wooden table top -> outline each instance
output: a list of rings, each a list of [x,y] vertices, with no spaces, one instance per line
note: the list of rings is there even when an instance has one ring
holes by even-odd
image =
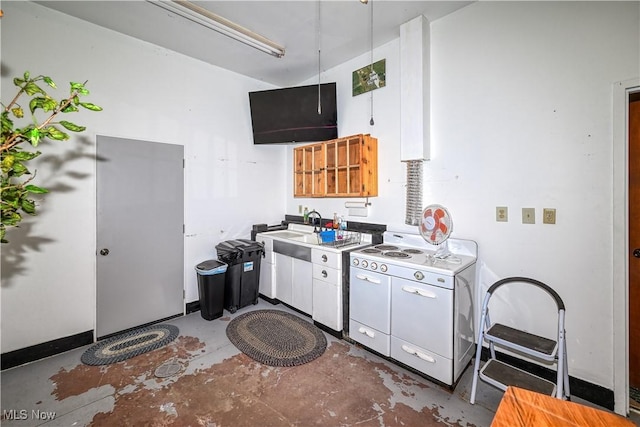
[[[572,402],[510,386],[505,393],[496,412],[491,427],[611,427],[635,427],[634,423],[625,418],[618,415]]]

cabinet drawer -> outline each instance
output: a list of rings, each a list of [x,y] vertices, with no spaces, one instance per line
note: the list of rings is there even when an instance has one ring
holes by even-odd
[[[313,278],[328,282],[334,285],[339,286],[341,282],[341,271],[333,268],[330,268],[326,266],[317,264],[313,264]]]
[[[340,269],[341,267],[340,258],[341,260],[341,252],[331,252],[313,248],[312,251],[312,263],[325,266],[336,269]]]
[[[435,353],[428,351],[417,346],[392,336],[391,339],[391,358],[407,365],[431,377],[448,385],[453,384],[453,367],[452,360],[443,357]]]
[[[377,352],[385,356],[390,356],[390,336],[370,327],[350,319],[349,322],[349,335],[352,339]]]

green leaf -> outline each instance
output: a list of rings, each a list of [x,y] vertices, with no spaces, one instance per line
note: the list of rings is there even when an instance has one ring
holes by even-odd
[[[72,82],[70,82],[70,86],[72,91],[80,91],[84,89],[84,83]]]
[[[38,151],[36,152],[21,151],[17,151],[19,152],[14,153],[16,160],[25,161],[31,160],[37,157],[42,153]]]
[[[73,124],[73,123],[66,121],[60,121],[59,123],[65,128],[70,131],[77,132],[82,132],[87,129],[86,128],[86,127]]]
[[[0,224],[0,243],[7,243],[9,242],[5,239],[6,233],[6,229],[4,225],[2,224]]]
[[[24,190],[31,193],[38,194],[44,194],[50,192],[45,188],[44,188],[29,184],[24,187]]]
[[[38,85],[31,81],[29,81],[24,87],[25,93],[30,96],[32,96],[38,93],[40,93],[46,96],[46,92],[43,91]]]
[[[22,218],[20,214],[16,212],[4,210],[3,213],[1,222],[6,226],[14,226],[18,224],[22,219]]]
[[[11,170],[12,169],[15,162],[15,157],[12,155],[6,155],[2,160],[0,164],[0,168],[4,174],[8,174]]]
[[[23,211],[31,215],[35,215],[36,211],[35,204],[32,200],[28,199],[24,199],[22,200],[22,204],[21,206]]]
[[[23,79],[17,77],[13,79],[13,82],[15,86],[21,87],[26,81]]]
[[[17,177],[21,176],[26,173],[27,173],[28,175],[29,171],[22,163],[18,162],[14,162],[13,166],[12,167],[13,176]]]
[[[30,73],[29,71],[25,71],[24,74],[24,80],[26,81],[30,79]]]
[[[56,101],[49,97],[36,97],[31,99],[29,106],[30,106],[30,110],[33,115],[36,109],[40,108],[46,112],[53,111],[56,109],[57,105]]]
[[[80,103],[81,106],[92,111],[100,111],[104,110],[100,107],[94,104],[90,103]]]
[[[29,141],[32,146],[36,147],[39,143],[41,139],[42,136],[40,130],[36,129],[37,128],[32,128],[24,134],[25,136]]]
[[[11,109],[12,114],[17,118],[23,118],[24,116],[24,112],[22,108],[20,107],[15,107]]]
[[[78,112],[79,110],[74,104],[70,103],[65,107],[61,109],[62,114],[63,113]]]
[[[11,212],[12,208],[14,210],[18,208],[19,197],[16,196],[19,196],[16,191],[12,193],[3,195],[3,215],[6,213]],[[17,194],[12,194],[15,193]]]
[[[69,139],[69,135],[53,126],[50,126],[44,129],[43,130],[45,135],[44,136],[54,140],[67,140]]]
[[[50,77],[46,76],[44,76],[43,79],[49,86],[55,89],[57,88],[56,84],[55,83]]]

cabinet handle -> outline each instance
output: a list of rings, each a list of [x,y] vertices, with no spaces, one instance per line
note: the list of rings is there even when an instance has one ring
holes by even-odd
[[[402,290],[406,292],[424,297],[429,298],[435,299],[437,297],[434,293],[423,290],[417,288],[406,286],[402,286]]]
[[[321,273],[324,278],[325,278],[329,275],[328,274],[326,270],[322,270],[322,272]]]
[[[375,333],[364,328],[365,327],[360,327],[358,331],[360,333],[366,335],[370,338],[374,338],[375,337]]]
[[[361,280],[376,284],[380,284],[381,282],[380,280],[372,278],[371,277],[360,274],[357,274],[356,277],[357,278]]]
[[[328,261],[328,257],[326,255],[322,255],[321,259],[322,259],[323,262],[327,262]]]
[[[406,345],[402,345],[402,350],[421,359],[431,363],[435,363],[435,359],[432,357],[426,354],[417,351],[411,348]]]

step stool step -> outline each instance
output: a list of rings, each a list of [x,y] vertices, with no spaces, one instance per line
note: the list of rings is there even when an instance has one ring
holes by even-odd
[[[524,348],[529,349],[546,356],[546,360],[550,360],[554,355],[557,347],[556,341],[503,325],[496,322],[486,333],[485,337],[498,343],[503,343],[508,346],[510,343]]]
[[[480,372],[480,378],[503,390],[508,386],[514,386],[548,395],[555,395],[556,385],[549,381],[495,359],[490,359],[483,367]]]

